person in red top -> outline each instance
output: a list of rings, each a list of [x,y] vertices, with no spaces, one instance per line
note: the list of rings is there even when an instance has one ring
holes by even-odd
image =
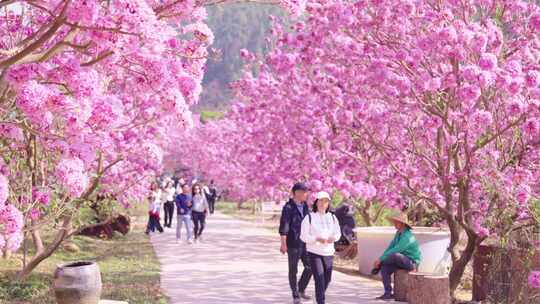
[[[147,226],[146,234],[153,232],[157,229],[161,233],[164,231],[160,223],[161,196],[161,190],[158,188],[157,183],[153,182],[150,187],[151,192],[148,198],[149,200],[149,218]]]

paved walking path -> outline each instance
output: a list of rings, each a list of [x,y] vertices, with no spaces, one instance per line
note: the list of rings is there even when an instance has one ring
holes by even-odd
[[[174,229],[166,229],[165,233],[152,235],[152,242],[162,266],[161,273],[161,286],[165,293],[171,300],[170,304],[277,304],[292,303],[287,276],[287,258],[279,253],[279,237],[267,229],[259,228],[254,223],[237,220],[221,214],[216,214],[207,219],[207,229],[203,232],[204,242],[190,245],[184,241],[176,243]],[[327,293],[327,304],[373,304],[382,302],[373,300],[382,290],[381,283],[333,271],[333,279]],[[313,279],[307,289],[310,294],[314,293]]]

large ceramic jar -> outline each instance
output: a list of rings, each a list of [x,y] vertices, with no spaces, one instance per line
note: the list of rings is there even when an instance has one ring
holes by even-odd
[[[94,262],[74,262],[72,263],[63,264],[58,266],[55,272],[53,286],[56,298],[58,304],[98,304],[100,300],[102,285],[100,271],[98,265]]]

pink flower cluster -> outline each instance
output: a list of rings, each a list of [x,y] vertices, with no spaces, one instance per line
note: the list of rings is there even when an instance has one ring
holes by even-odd
[[[55,174],[58,181],[68,192],[72,196],[76,198],[82,194],[88,186],[89,178],[86,172],[83,161],[81,159],[74,157],[62,158],[56,167]]]
[[[7,200],[9,196],[9,182],[7,178],[4,175],[0,174],[0,206],[2,206]]]
[[[375,198],[377,193],[376,189],[373,185],[365,183],[366,182],[357,182],[354,186],[354,191],[355,196],[364,200],[371,200]]]
[[[49,182],[44,187],[53,192],[66,190],[73,199],[83,193],[90,177],[97,176],[99,168],[106,168],[105,173],[100,171],[102,190],[116,192],[127,200],[143,199],[145,195],[138,185],[145,185],[161,170],[162,148],[174,144],[171,138],[177,133],[183,132],[192,122],[189,107],[198,101],[209,46],[213,40],[213,34],[205,23],[206,13],[203,3],[191,1],[172,2],[148,0],[134,1],[119,0],[105,7],[98,2],[43,1],[39,7],[22,3],[23,9],[11,10],[0,18],[0,60],[5,82],[15,94],[1,106],[3,123],[0,127],[0,135],[8,144],[2,150],[9,149],[11,159],[26,157],[26,147],[35,147],[40,154],[34,175]],[[60,27],[53,26],[50,38],[28,53],[20,53],[20,45],[37,39],[42,28],[49,28],[63,18]],[[5,167],[5,173],[14,173],[16,167]],[[43,205],[47,205],[46,195],[38,198]],[[130,192],[130,187],[139,188]]]
[[[533,288],[540,288],[540,271],[531,271],[528,277],[528,285]]]
[[[436,8],[427,1],[388,1],[332,2],[309,2],[305,5],[306,17],[286,28],[277,22],[272,31],[275,45],[266,58],[255,60],[243,52],[242,56],[248,59],[247,73],[233,86],[238,97],[224,119],[203,125],[185,135],[184,141],[198,144],[175,152],[181,163],[217,181],[238,199],[286,197],[291,184],[298,180],[310,181],[314,189],[335,190],[354,200],[364,199],[378,201],[390,207],[402,208],[407,201],[424,201],[435,209],[460,210],[464,207],[470,216],[463,225],[481,237],[496,236],[498,231],[487,225],[495,215],[488,206],[494,204],[517,217],[524,217],[532,199],[540,199],[540,98],[539,83],[540,59],[539,5],[532,3],[510,5],[501,16],[492,7],[509,5],[505,1],[444,1]]]
[[[34,188],[32,191],[32,197],[33,201],[37,202],[44,206],[45,206],[49,205],[50,201],[50,194],[48,191],[37,188]]]
[[[22,240],[23,216],[21,212],[11,204],[5,204],[1,203],[0,206],[0,251],[5,251],[7,250],[12,252],[16,251],[20,247]]]

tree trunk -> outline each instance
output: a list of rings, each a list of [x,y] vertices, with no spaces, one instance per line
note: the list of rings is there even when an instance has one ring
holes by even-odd
[[[373,225],[373,223],[370,216],[369,207],[366,205],[361,205],[357,203],[355,205],[365,224],[368,227]]]
[[[21,271],[17,274],[17,279],[22,280],[26,279],[28,276],[42,261],[51,256],[66,238],[69,234],[71,229],[71,216],[64,216],[61,224],[55,238],[41,253],[37,253]]]
[[[426,273],[410,273],[408,282],[409,286],[408,299],[409,304],[450,304],[451,300],[449,286],[449,280],[448,276],[442,275],[433,275]]]
[[[27,148],[27,164],[31,170],[31,183],[33,189],[38,183],[38,150],[35,135],[30,135],[30,141]],[[44,249],[43,243],[39,232],[36,228],[32,228],[31,233],[33,241],[34,246],[36,251],[36,255],[41,253]],[[35,220],[31,220],[32,227],[35,227],[36,222]],[[43,170],[43,164],[40,164],[39,168],[42,174]],[[26,242],[26,236],[25,239]]]
[[[409,276],[409,271],[402,269],[398,269],[394,274],[394,291],[395,299],[396,301],[405,302],[407,301],[407,296],[409,288],[409,282],[408,284]]]
[[[251,209],[252,214],[256,214],[257,209],[257,205],[258,205],[256,201],[254,201],[252,205],[252,211]]]
[[[31,231],[31,233],[35,250],[36,250],[36,255],[41,253],[44,251],[44,247],[43,242],[41,238],[40,232],[38,228],[32,228]],[[32,220],[31,223],[33,227],[36,223],[36,221]]]
[[[10,259],[11,257],[12,252],[11,251],[6,249],[6,251],[5,249],[2,253],[3,258],[6,259]]]
[[[460,237],[459,235],[461,230],[455,221],[452,221],[452,225],[449,220],[448,223],[450,228],[451,238],[450,245],[448,249],[451,254],[452,258],[452,265],[449,273],[450,293],[453,299],[455,296],[455,291],[457,290],[466,267],[471,260],[474,254],[477,244],[477,236],[467,231],[467,244],[464,250],[460,251],[458,245]]]

